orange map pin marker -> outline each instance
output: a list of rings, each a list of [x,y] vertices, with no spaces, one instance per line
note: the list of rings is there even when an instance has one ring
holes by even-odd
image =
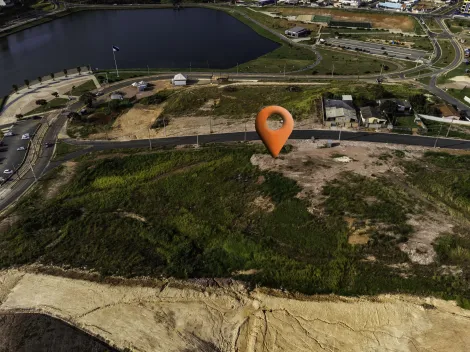
[[[269,106],[262,109],[258,114],[255,123],[255,127],[258,134],[270,153],[274,158],[278,156],[282,148],[288,139],[292,132],[294,127],[294,120],[288,110],[280,106]],[[274,114],[280,114],[283,120],[283,124],[281,128],[277,130],[270,130],[267,123],[268,118]]]

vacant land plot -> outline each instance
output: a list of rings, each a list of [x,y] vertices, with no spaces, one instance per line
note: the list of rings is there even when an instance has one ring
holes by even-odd
[[[318,50],[322,56],[322,60],[318,65],[313,68],[313,74],[318,74],[325,75],[323,74],[346,75],[359,75],[377,73],[381,72],[382,65],[386,68],[382,72],[393,71],[397,70],[399,67],[389,60],[382,59],[363,55],[357,53],[340,50],[331,50],[320,48]]]
[[[20,202],[12,215],[20,219],[0,235],[0,262],[2,266],[37,262],[95,270],[104,275],[198,277],[235,277],[256,284],[309,293],[375,294],[382,292],[407,292],[457,298],[464,306],[468,295],[468,279],[470,242],[467,219],[470,214],[470,200],[465,190],[467,186],[469,154],[423,153],[418,148],[404,151],[395,147],[362,146],[353,142],[338,149],[321,148],[324,143],[296,142],[293,151],[274,161],[260,145],[223,147],[215,146],[192,150],[129,153],[93,155],[83,158],[70,182],[62,187],[57,195],[45,201],[39,188]],[[447,274],[443,265],[456,266],[462,275]]]
[[[429,30],[433,32],[438,33],[442,32],[442,30],[441,28],[434,18],[425,18],[424,20],[426,25],[429,29]]]
[[[321,9],[299,8],[267,8],[266,11],[280,12],[283,16],[307,14],[330,16],[337,21],[364,22],[370,22],[374,28],[380,28],[396,30],[401,30],[405,32],[414,32],[416,23],[413,18],[405,15],[378,13],[355,11],[350,11],[331,9]]]

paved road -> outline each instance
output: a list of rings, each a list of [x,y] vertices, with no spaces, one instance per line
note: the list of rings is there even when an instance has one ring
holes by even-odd
[[[0,126],[2,128],[13,126],[11,130],[14,134],[14,136],[4,137],[3,144],[0,148],[0,159],[1,163],[0,172],[0,177],[8,178],[6,177],[10,175],[3,174],[3,171],[7,169],[16,170],[24,158],[26,153],[26,149],[28,145],[29,140],[22,140],[21,136],[26,133],[32,135],[40,124],[39,120],[27,120],[18,122],[13,125]],[[20,147],[25,147],[25,151],[16,151]]]

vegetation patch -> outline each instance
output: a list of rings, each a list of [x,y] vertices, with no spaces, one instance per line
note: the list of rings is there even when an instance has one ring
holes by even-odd
[[[75,87],[66,93],[64,94],[75,96],[80,96],[85,93],[96,89],[96,86],[93,80],[89,80],[84,83],[80,85]]]
[[[37,104],[40,106],[27,113],[28,115],[31,114],[38,114],[57,109],[61,109],[65,107],[68,102],[68,99],[62,98],[55,98],[48,102],[44,101],[43,103],[41,100],[41,104]],[[38,103],[40,102],[38,99]]]

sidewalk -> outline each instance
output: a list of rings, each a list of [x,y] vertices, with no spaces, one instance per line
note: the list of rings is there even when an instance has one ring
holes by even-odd
[[[23,88],[18,91],[18,93],[12,93],[9,97],[3,109],[0,113],[0,125],[3,125],[16,122],[16,114],[26,114],[37,107],[34,101],[41,99],[45,99],[49,101],[55,98],[51,94],[58,91],[60,98],[68,97],[65,93],[71,90],[72,86],[78,86],[89,80],[93,80],[98,89],[101,86],[94,75],[90,73],[82,73],[81,75],[77,74],[70,75],[66,78],[62,77],[52,80],[45,81],[30,86],[30,88]]]

